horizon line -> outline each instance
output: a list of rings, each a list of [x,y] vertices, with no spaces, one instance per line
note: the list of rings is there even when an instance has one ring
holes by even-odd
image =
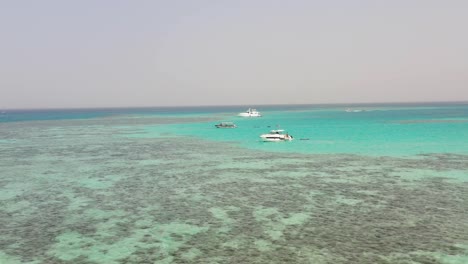
[[[195,105],[180,105],[152,106],[113,106],[93,107],[89,106],[81,107],[49,107],[39,108],[35,107],[27,108],[0,108],[0,110],[5,111],[32,110],[70,110],[113,109],[133,109],[156,108],[188,108],[211,107],[248,107],[254,105],[254,108],[258,106],[310,106],[322,106],[357,105],[371,105],[376,104],[380,105],[399,104],[438,104],[449,103],[456,104],[458,103],[463,104],[468,103],[468,101],[459,101],[452,100],[448,101],[391,101],[369,102],[357,102],[351,103],[347,102],[333,103],[283,103],[274,104],[276,103],[267,104],[231,104],[221,105],[217,104]]]

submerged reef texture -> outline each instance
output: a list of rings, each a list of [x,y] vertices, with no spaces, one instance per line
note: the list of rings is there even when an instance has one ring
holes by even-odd
[[[328,155],[274,153],[245,149],[229,143],[211,142],[191,137],[136,137],[140,126],[76,120],[1,125],[0,160],[0,263],[386,263],[467,263],[468,255],[468,155],[444,153],[402,157],[376,157],[346,154]]]

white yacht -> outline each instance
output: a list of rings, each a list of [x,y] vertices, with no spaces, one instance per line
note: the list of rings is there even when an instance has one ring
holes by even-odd
[[[266,134],[263,134],[259,137],[261,137],[263,141],[275,141],[273,142],[280,141],[288,141],[293,140],[293,137],[287,133],[285,133],[285,131],[281,129],[277,130],[271,130],[270,132]]]
[[[238,114],[238,116],[245,117],[261,117],[260,111],[259,113],[256,109],[250,108],[245,112],[242,112]]]

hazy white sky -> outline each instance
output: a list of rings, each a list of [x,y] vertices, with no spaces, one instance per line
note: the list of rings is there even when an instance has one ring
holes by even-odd
[[[262,0],[134,1],[96,0],[62,1],[5,0],[0,2],[0,108],[85,107],[199,105],[221,105],[298,104],[364,102],[431,101],[468,101],[468,1],[442,0],[341,0],[298,0],[284,1]]]

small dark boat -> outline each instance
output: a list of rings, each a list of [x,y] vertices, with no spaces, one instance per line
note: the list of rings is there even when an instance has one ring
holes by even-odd
[[[234,123],[230,122],[222,122],[220,123],[215,125],[215,127],[220,128],[235,128],[237,127]]]

